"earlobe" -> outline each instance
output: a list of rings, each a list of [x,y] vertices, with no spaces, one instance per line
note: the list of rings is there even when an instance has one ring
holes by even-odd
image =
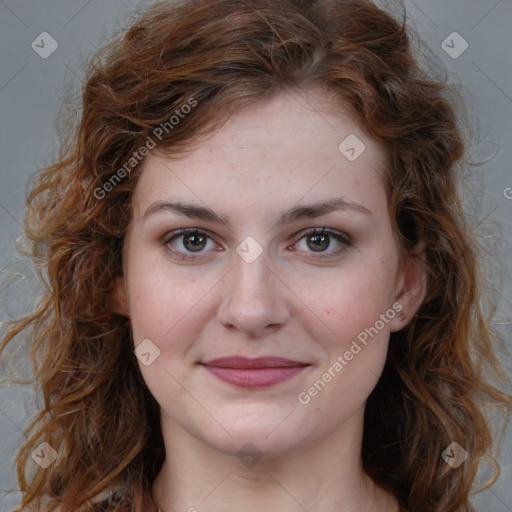
[[[110,306],[112,311],[121,315],[128,317],[130,316],[129,314],[128,299],[125,281],[123,276],[118,276],[115,280],[110,298]]]
[[[401,282],[401,286],[396,296],[393,308],[397,311],[397,315],[390,323],[390,328],[391,332],[398,331],[405,327],[416,313],[422,304],[427,292],[427,277],[424,269],[416,258],[408,256],[404,264]]]

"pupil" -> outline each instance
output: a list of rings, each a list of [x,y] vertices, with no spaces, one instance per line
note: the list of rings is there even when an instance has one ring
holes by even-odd
[[[204,246],[205,237],[195,234],[193,235],[187,235],[185,238],[185,244],[189,249],[191,248],[192,250],[197,249],[202,249]],[[191,247],[189,247],[189,243],[186,242],[190,242]]]
[[[320,249],[321,250],[326,249],[329,245],[329,243],[328,236],[324,235],[314,235],[310,237],[310,240],[315,240],[313,247],[310,247],[314,250]],[[319,242],[319,244],[316,243]]]

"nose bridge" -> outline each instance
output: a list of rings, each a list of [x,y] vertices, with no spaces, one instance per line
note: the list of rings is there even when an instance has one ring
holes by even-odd
[[[267,252],[263,251],[254,259],[245,257],[244,253],[234,255],[233,268],[229,275],[223,290],[224,295],[219,311],[219,321],[226,326],[234,326],[241,331],[255,333],[260,332],[270,325],[275,326],[285,322],[289,310],[284,285],[275,277],[268,260]],[[243,242],[238,249],[243,251],[244,247]],[[249,246],[249,251],[255,248]]]
[[[269,286],[272,286],[271,279],[272,273],[270,269],[267,254],[264,252],[252,261],[245,260],[243,257],[238,256],[234,258],[233,284],[235,285],[231,291],[243,295],[263,296],[267,294]]]
[[[271,281],[272,272],[270,268],[269,253],[268,249],[262,245],[252,236],[246,236],[236,248],[236,254],[233,255],[233,271],[231,291],[240,295],[242,299],[247,296],[260,296],[263,298],[267,292],[267,288],[272,285]]]

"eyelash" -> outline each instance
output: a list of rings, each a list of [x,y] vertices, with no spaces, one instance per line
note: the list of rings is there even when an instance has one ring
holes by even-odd
[[[306,258],[319,261],[339,255],[352,245],[352,240],[347,234],[323,227],[321,228],[311,228],[305,231],[300,232],[294,242],[294,245],[304,238],[315,235],[328,235],[336,239],[341,245],[336,249],[328,253],[316,253],[320,256],[308,257]],[[204,235],[210,239],[213,239],[207,232],[194,228],[182,229],[173,232],[161,241],[168,251],[178,258],[184,260],[196,260],[202,257],[202,253],[181,252],[170,247],[170,243],[176,238],[186,235]],[[325,256],[319,254],[326,254]]]

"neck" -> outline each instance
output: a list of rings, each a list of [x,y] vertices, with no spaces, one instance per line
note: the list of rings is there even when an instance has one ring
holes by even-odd
[[[258,512],[262,510],[286,512],[335,510],[339,512],[353,512],[363,510],[370,512],[397,512],[398,508],[395,499],[373,483],[363,470],[361,455],[363,411],[346,422],[343,428],[318,442],[284,453],[262,454],[262,459],[243,462],[234,454],[223,453],[190,435],[162,414],[162,424],[166,453],[173,454],[165,462],[153,485],[154,500],[163,512],[194,512],[235,511]]]

